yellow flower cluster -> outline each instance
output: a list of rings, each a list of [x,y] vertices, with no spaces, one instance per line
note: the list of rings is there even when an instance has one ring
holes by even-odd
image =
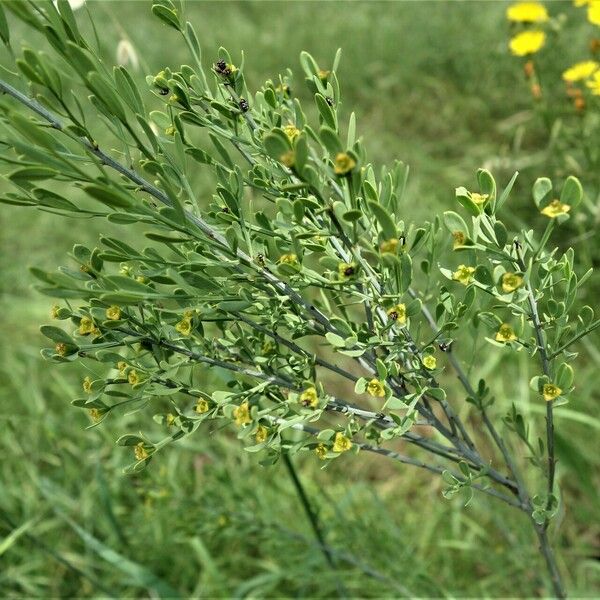
[[[405,304],[401,303],[394,306],[390,308],[387,312],[388,317],[393,321],[402,325],[406,323],[406,309]]]
[[[333,447],[333,451],[339,453],[347,451],[352,447],[352,442],[350,439],[340,432],[337,432],[335,435]]]
[[[396,253],[399,242],[398,238],[392,238],[381,242],[379,248],[381,253],[388,253],[392,254]]]
[[[475,268],[461,264],[458,268],[452,275],[452,279],[466,286],[471,282],[473,278],[473,274],[475,273]]]
[[[235,420],[236,425],[241,427],[251,423],[252,421],[250,414],[250,410],[248,401],[244,401],[242,404],[236,407],[233,412],[233,416]]]
[[[556,385],[552,383],[548,383],[543,386],[542,394],[545,400],[548,402],[552,401],[562,394],[562,389]]]
[[[424,355],[422,362],[424,367],[429,370],[433,370],[435,369],[437,365],[437,361],[435,357],[431,355],[426,355],[425,357]]]
[[[554,199],[550,204],[543,208],[540,212],[544,215],[550,218],[555,218],[561,215],[567,214],[570,210],[570,205],[561,203],[559,199]]]
[[[588,60],[579,62],[562,72],[563,79],[567,82],[572,83],[588,79],[599,69],[600,65],[599,63],[593,60]]]
[[[505,272],[502,277],[501,284],[503,292],[508,293],[512,293],[521,286],[523,282],[523,278],[521,276],[511,272]]]
[[[314,387],[308,387],[300,396],[300,402],[303,406],[313,408],[317,408],[319,403],[317,391]]]
[[[367,385],[367,391],[371,396],[380,398],[385,397],[385,386],[379,379],[373,378]]]
[[[353,170],[356,165],[356,161],[347,153],[338,153],[335,158],[334,165],[334,172],[338,175],[345,175],[349,173]]]
[[[500,327],[495,337],[496,341],[506,343],[519,339],[518,338],[513,329],[509,324],[504,323]]]

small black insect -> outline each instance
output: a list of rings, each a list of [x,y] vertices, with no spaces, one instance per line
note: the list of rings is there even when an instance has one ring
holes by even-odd
[[[447,342],[442,342],[438,344],[439,349],[443,352],[448,352],[451,350],[452,342],[453,341],[449,341]]]
[[[347,277],[350,277],[354,275],[356,271],[355,268],[356,267],[351,266],[347,266],[344,271],[344,275]]]
[[[334,101],[332,97],[328,96],[326,96],[325,99],[327,104],[331,107],[335,106],[334,105]]]
[[[159,94],[163,96],[165,96],[169,94],[169,89],[167,88],[160,88],[159,90]]]
[[[231,74],[231,71],[227,64],[225,60],[221,59],[214,65],[214,70],[218,73],[224,76],[227,76]]]
[[[241,112],[247,112],[249,109],[249,105],[246,99],[242,98],[240,98],[239,104],[239,108],[243,111]]]

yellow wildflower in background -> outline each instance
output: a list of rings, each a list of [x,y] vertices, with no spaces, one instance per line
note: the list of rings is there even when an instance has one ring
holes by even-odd
[[[595,25],[600,26],[600,0],[592,0],[588,6],[587,15],[589,22]]]
[[[50,315],[52,319],[58,319],[60,308],[60,306],[55,304],[51,308]]]
[[[396,253],[399,242],[398,238],[392,238],[381,242],[379,248],[381,253]]]
[[[591,60],[579,62],[562,72],[562,78],[568,82],[575,82],[587,79],[596,71],[597,71],[600,66],[598,62]]]
[[[461,283],[466,286],[472,281],[475,268],[461,264],[458,268],[452,275],[452,279]]]
[[[316,389],[313,387],[308,387],[300,396],[300,402],[303,406],[313,408],[318,408],[318,395]]]
[[[513,329],[509,324],[504,323],[500,327],[495,337],[496,341],[506,343],[513,341],[518,339],[518,338]]]
[[[255,434],[255,441],[260,444],[266,441],[268,436],[268,430],[265,426],[261,425],[260,424]]]
[[[121,316],[121,311],[119,307],[120,306],[113,305],[106,309],[106,315],[107,319],[112,320],[119,320]]]
[[[424,356],[422,361],[425,368],[429,370],[431,370],[435,369],[437,365],[437,361],[435,357],[431,355],[427,355],[425,356]]]
[[[586,84],[591,90],[591,94],[600,96],[600,70],[597,70],[594,74],[590,80]]]
[[[233,414],[235,421],[236,425],[240,426],[244,426],[252,422],[250,415],[250,411],[248,401],[244,401],[242,404],[234,409]]]
[[[346,153],[338,153],[335,158],[334,165],[334,172],[338,175],[345,175],[351,171],[356,166],[356,162],[351,156]]]
[[[543,395],[544,399],[548,402],[553,400],[557,398],[562,393],[562,389],[552,383],[548,383],[543,386]]]
[[[89,393],[87,394],[91,393],[92,389],[92,381],[90,377],[86,376],[83,381],[82,385],[84,392]]]
[[[350,439],[340,432],[337,432],[335,435],[333,449],[334,452],[344,452],[348,450],[352,447],[352,442]]]
[[[502,277],[502,290],[506,293],[510,293],[514,291],[522,285],[523,281],[522,277],[514,273],[510,272],[505,272]]]
[[[196,405],[194,409],[196,413],[201,414],[203,414],[209,411],[209,404],[207,400],[201,398],[201,399],[198,400]]]
[[[507,19],[512,22],[531,23],[537,23],[547,21],[549,17],[546,9],[544,5],[538,2],[519,2],[508,7],[506,13]]]
[[[367,385],[367,391],[371,396],[376,397],[385,397],[385,387],[383,383],[379,379],[373,378]]]
[[[402,324],[406,324],[406,309],[405,304],[401,303],[394,306],[390,308],[387,312],[388,317],[392,320],[398,323]]]
[[[123,361],[119,361],[116,366],[118,370],[120,375],[123,376],[125,375],[125,372],[127,368],[127,363]]]
[[[545,32],[536,30],[522,32],[513,37],[509,42],[509,46],[512,53],[517,56],[526,56],[538,52],[543,46],[545,42],[546,36]]]
[[[569,213],[571,207],[567,204],[562,204],[559,199],[555,199],[547,206],[543,208],[540,212],[544,215],[550,218],[555,218],[561,215]]]

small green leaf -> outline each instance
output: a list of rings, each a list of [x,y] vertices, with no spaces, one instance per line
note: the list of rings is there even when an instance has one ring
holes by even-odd
[[[388,212],[381,204],[369,200],[368,205],[378,222],[386,239],[397,238],[397,230],[396,225],[392,217]]]
[[[583,190],[580,182],[575,176],[569,176],[566,180],[561,192],[560,201],[561,203],[566,204],[574,208],[581,202],[583,195]]]

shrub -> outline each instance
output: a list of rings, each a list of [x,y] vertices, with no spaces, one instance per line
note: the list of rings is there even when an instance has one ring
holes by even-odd
[[[1,200],[79,219],[98,218],[131,229],[143,223],[147,242],[134,245],[107,234],[95,249],[75,245],[69,266],[50,273],[34,269],[40,292],[59,299],[51,315],[63,324],[41,327],[51,344],[42,355],[57,364],[83,361],[91,371],[74,406],[88,411],[94,426],[136,412],[145,433],[125,433],[117,442],[131,449],[130,474],[147,466],[158,452],[209,422],[232,423],[247,452],[262,452],[264,465],[307,451],[326,464],[344,454],[373,453],[443,476],[446,498],[480,492],[530,515],[556,596],[565,594],[547,532],[560,503],[555,477],[553,408],[567,402],[574,388],[573,345],[600,325],[589,306],[574,314],[574,298],[591,273],[576,274],[572,249],[560,254],[551,244],[552,233],[571,217],[583,195],[578,179],[568,176],[558,190],[548,178],[538,178],[533,188],[533,202],[548,224],[540,236],[532,230],[508,231],[501,218],[517,174],[501,192],[489,171],[478,170],[476,190],[456,189],[457,208],[418,226],[410,222],[410,200],[404,192],[409,169],[401,161],[380,169],[369,164],[354,114],[343,118],[337,70],[340,52],[329,69],[322,69],[307,52],[300,55],[306,85],[315,102],[308,115],[294,92],[290,71],[252,93],[245,82],[244,67],[221,48],[207,69],[194,29],[169,0],[154,3],[152,11],[187,44],[193,64],[147,76],[148,90],[140,90],[125,65],[109,69],[81,33],[67,1],[35,7],[17,1],[5,5],[14,15],[47,39],[51,54],[26,48],[15,62],[20,74],[12,84],[1,79],[4,147],[1,157],[14,191],[5,193]],[[513,405],[504,419],[509,435],[488,414],[495,397],[485,380],[471,378],[482,354],[524,352],[538,367],[530,385],[546,408],[546,437],[532,437],[529,422]],[[198,193],[197,172],[210,173],[214,192],[208,201]],[[389,447],[396,440],[420,450],[418,458]],[[0,37],[9,45],[9,30],[0,6]],[[495,456],[485,454],[481,428],[495,445]],[[470,338],[486,343],[470,357]],[[150,411],[160,427],[149,427],[143,416]]]

